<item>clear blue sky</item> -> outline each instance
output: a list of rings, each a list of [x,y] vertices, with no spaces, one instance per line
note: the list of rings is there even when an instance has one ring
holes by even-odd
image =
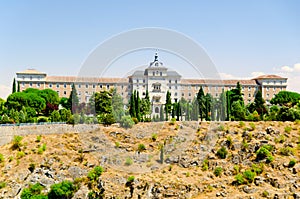
[[[226,77],[251,77],[253,72],[266,73],[276,73],[290,78],[290,89],[300,92],[299,86],[294,84],[300,80],[300,56],[300,1],[280,1],[274,0],[252,1],[144,1],[137,0],[115,1],[41,1],[2,1],[0,10],[0,97],[5,97],[11,88],[12,79],[17,71],[21,71],[27,68],[35,68],[53,75],[76,75],[82,63],[91,51],[102,42],[111,36],[130,29],[146,27],[161,27],[178,31],[192,38],[204,47],[216,65],[217,69]],[[140,58],[146,64],[150,61],[148,56]]]

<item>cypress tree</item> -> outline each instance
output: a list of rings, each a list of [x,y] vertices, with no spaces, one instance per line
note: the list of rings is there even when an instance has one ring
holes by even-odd
[[[199,112],[201,121],[203,120],[205,109],[205,100],[206,102],[204,92],[202,86],[201,86],[198,93],[197,92],[197,97]]]
[[[160,112],[160,121],[164,121],[164,114],[163,109],[164,111],[163,106],[164,105],[161,105]]]
[[[129,110],[131,117],[136,117],[136,113],[135,109],[136,111],[135,107],[136,109],[135,104],[135,90],[134,93],[131,94],[130,105],[130,109]]]
[[[12,89],[12,93],[15,93],[16,91],[16,81],[14,77],[13,82]]]
[[[76,88],[74,82],[72,85],[72,89],[67,103],[68,109],[72,111],[72,114],[76,113],[76,111],[78,107],[79,103],[79,99],[78,97]]]
[[[20,82],[18,80],[17,86],[18,84],[17,91],[18,92],[20,92]]]

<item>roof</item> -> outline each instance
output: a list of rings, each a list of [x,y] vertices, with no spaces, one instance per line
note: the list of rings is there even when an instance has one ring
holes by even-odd
[[[46,73],[38,71],[39,70],[33,69],[26,69],[26,70],[19,72],[16,73],[19,74],[42,74],[46,75]]]
[[[192,84],[209,85],[236,85],[238,81],[241,85],[257,85],[256,81],[254,80],[222,80],[204,79],[182,79],[181,82],[181,84],[189,84],[194,85]]]
[[[144,76],[144,71],[138,70],[139,71],[135,71],[132,75],[133,76]]]
[[[175,77],[173,76],[181,77],[181,75],[180,75],[175,71],[167,71],[167,76],[172,76]]]
[[[128,79],[126,78],[104,78],[88,77],[84,77],[66,76],[48,76],[46,79],[47,82],[81,82],[98,83],[128,83]]]
[[[260,76],[259,76],[253,79],[288,79],[277,75],[262,75]]]

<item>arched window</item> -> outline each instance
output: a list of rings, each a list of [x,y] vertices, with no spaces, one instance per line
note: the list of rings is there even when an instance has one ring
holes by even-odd
[[[156,107],[155,109],[155,113],[159,113],[159,107]]]

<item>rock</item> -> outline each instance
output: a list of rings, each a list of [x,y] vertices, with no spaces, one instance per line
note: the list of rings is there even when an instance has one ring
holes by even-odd
[[[293,193],[293,195],[294,199],[300,199],[300,192],[298,193]]]
[[[175,163],[178,163],[179,161],[179,157],[177,156],[171,156],[169,157],[164,161],[169,164]]]
[[[263,177],[259,176],[254,179],[254,183],[256,186],[260,186],[264,181],[265,179]]]
[[[232,163],[235,164],[240,164],[241,161],[240,158],[241,160],[240,156],[235,154],[235,155],[232,156]]]
[[[250,188],[250,187],[246,185],[247,186],[245,186],[242,188],[245,193],[250,194],[254,193],[258,190],[255,188]]]
[[[266,128],[266,133],[269,134],[274,134],[275,132],[275,130],[270,126]]]
[[[88,196],[89,190],[87,186],[83,185],[84,186],[80,186],[80,188],[74,195],[72,199],[80,199],[87,198]]]
[[[277,178],[270,178],[269,180],[271,185],[276,188],[277,188],[281,189],[286,187],[286,184],[283,182],[279,182]]]

